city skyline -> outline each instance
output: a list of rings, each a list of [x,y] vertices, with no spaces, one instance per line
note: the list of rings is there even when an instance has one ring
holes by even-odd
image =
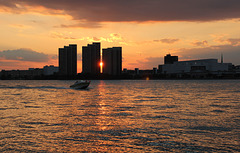
[[[73,76],[79,74],[77,73],[88,74],[97,75],[101,73],[106,74],[115,75],[119,75],[125,70],[123,69],[130,70],[139,69],[138,67],[133,68],[133,69],[125,67],[124,69],[122,66],[122,47],[115,47],[101,48],[101,43],[99,42],[92,42],[92,44],[87,44],[87,46],[82,46],[82,54],[81,60],[82,64],[82,70],[84,71],[78,72],[77,71],[77,67],[79,60],[77,48],[78,48],[76,44],[69,44],[69,46],[65,46],[62,48],[58,48],[58,64],[56,65],[48,65],[37,67],[28,67],[25,69],[12,69],[9,71],[21,70],[40,69],[43,67],[49,67],[58,66],[54,68],[59,68],[59,75],[66,76]],[[158,65],[154,65],[152,68],[148,68],[144,70],[147,70],[154,69],[159,66],[163,64],[172,64],[175,62],[189,62],[197,60],[211,60],[213,59],[217,61],[215,62],[223,63],[224,59],[223,54],[221,54],[220,59],[216,58],[189,59],[184,61],[185,60],[178,60],[178,56],[173,56],[169,53],[162,57],[163,61],[163,63],[159,63]],[[233,66],[235,66],[239,67],[240,65],[235,65],[231,62],[227,62]],[[104,68],[107,69],[104,73]],[[84,66],[85,68],[85,73],[84,70]],[[7,69],[3,69],[1,70],[5,70]]]
[[[44,65],[58,65],[57,49],[66,44],[76,44],[80,46],[94,42],[100,42],[102,47],[101,49],[110,46],[121,46],[123,49],[122,55],[123,59],[122,63],[124,68],[132,69],[136,68],[145,69],[150,69],[164,63],[164,56],[167,54],[178,55],[180,60],[216,58],[220,61],[223,53],[224,62],[240,65],[240,1],[234,0],[214,0],[206,1],[198,0],[192,1],[184,0],[180,2],[177,0],[163,1],[159,0],[139,1],[134,0],[128,1],[87,1],[76,0],[60,1],[52,0],[49,2],[22,0],[21,2],[14,0],[0,2],[1,34],[0,43],[0,69],[12,70],[13,69],[26,69],[30,67],[38,68]],[[78,74],[82,71],[81,51],[79,48],[78,53]]]

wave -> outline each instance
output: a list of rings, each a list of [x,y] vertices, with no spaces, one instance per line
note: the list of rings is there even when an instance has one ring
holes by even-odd
[[[71,88],[63,87],[49,86],[23,86],[19,85],[15,86],[10,86],[2,85],[1,84],[0,89],[69,89]]]

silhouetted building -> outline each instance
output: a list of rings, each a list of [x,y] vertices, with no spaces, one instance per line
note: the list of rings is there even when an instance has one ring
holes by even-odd
[[[153,68],[153,74],[157,74],[157,68]]]
[[[121,75],[122,69],[122,47],[115,47],[111,48],[103,49],[102,56],[102,60],[104,64],[103,67],[103,72],[104,74],[115,75]]]
[[[64,46],[64,48],[59,48],[59,73],[60,75],[69,76],[75,76],[77,73],[77,45],[73,44],[68,45],[70,46]]]
[[[139,75],[139,68],[135,68],[135,74],[138,75]]]
[[[173,64],[173,63],[178,61],[178,56],[171,56],[171,54],[166,54],[168,55],[164,56],[164,64]]]
[[[163,69],[163,65],[158,65],[158,73],[162,73],[163,72],[162,69]]]
[[[43,69],[35,68],[29,68],[29,70],[2,70],[1,73],[1,79],[35,79],[39,78],[43,76]]]
[[[47,66],[47,65],[43,67],[43,75],[48,76],[49,75],[53,75],[59,72],[59,67],[55,67],[54,65]]]
[[[82,73],[85,74],[93,74],[95,75],[100,73],[100,43],[94,43],[92,44],[88,44],[88,46],[83,46],[82,49]]]
[[[173,74],[178,76],[179,77],[183,76],[184,75],[188,75],[192,77],[207,77],[207,75],[214,75],[219,76],[232,70],[232,63],[218,63],[218,60],[216,59],[200,59],[202,60],[198,60],[182,61],[175,62],[172,64],[166,64],[159,66],[159,70],[161,67],[161,69],[160,73],[164,74],[173,75]]]
[[[126,68],[124,68],[123,71],[123,73],[126,73],[124,74],[128,73],[128,69]]]

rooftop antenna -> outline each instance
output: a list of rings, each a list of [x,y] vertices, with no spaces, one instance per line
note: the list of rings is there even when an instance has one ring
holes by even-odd
[[[221,64],[223,64],[223,54],[221,52]]]

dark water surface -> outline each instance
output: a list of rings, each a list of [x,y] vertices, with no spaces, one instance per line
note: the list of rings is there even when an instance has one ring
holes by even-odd
[[[92,81],[88,90],[78,90],[70,89],[69,85],[74,83],[74,81],[6,81],[0,80],[0,152],[240,152],[240,80],[204,80],[150,81]]]

